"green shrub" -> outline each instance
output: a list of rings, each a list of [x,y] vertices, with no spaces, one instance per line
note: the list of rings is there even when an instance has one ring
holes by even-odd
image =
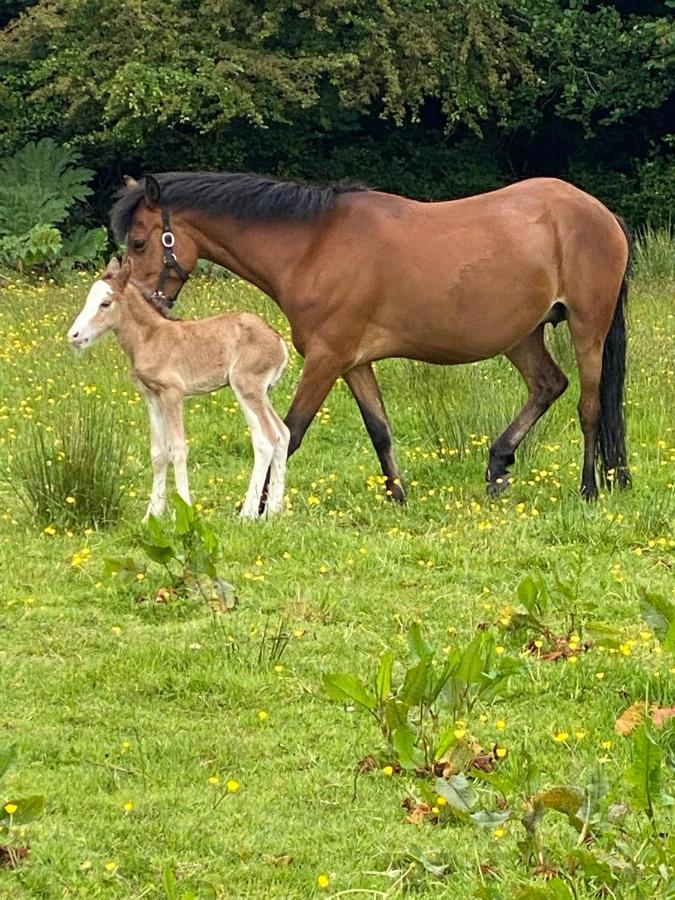
[[[41,526],[58,525],[64,527],[86,526],[107,527],[119,519],[122,503],[121,472],[126,456],[126,437],[113,412],[92,401],[88,400],[58,415],[49,430],[39,424],[32,424],[24,430],[18,439],[5,478],[33,519]]]
[[[647,281],[675,280],[675,237],[671,228],[657,228],[647,225],[636,235],[634,250],[634,260],[636,276]]]
[[[68,233],[68,217],[77,204],[93,193],[88,184],[94,171],[76,165],[80,156],[69,149],[60,147],[51,139],[46,138],[37,143],[30,143],[9,158],[0,161],[0,264],[24,272],[39,271],[68,270],[77,264],[91,262],[100,257],[107,244],[105,228],[87,229],[80,227]]]

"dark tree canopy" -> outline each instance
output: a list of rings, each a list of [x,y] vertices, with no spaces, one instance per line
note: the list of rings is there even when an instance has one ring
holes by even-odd
[[[318,0],[147,0],[125,3],[109,0],[12,0],[0,40],[0,156],[44,135],[76,146],[98,174],[101,193],[108,196],[123,172],[164,171],[171,169],[248,170],[318,180],[350,178],[420,197],[449,197],[483,190],[519,177],[537,174],[562,175],[589,189],[634,220],[668,217],[674,201],[675,7],[673,0]]]

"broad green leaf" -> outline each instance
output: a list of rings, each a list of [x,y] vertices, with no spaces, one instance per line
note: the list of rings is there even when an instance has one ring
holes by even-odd
[[[415,769],[417,764],[415,750],[415,737],[411,730],[407,727],[403,726],[396,729],[392,736],[392,745],[396,753],[399,762],[402,768],[407,769]]]
[[[166,900],[177,900],[177,885],[174,871],[171,867],[167,867],[163,870],[162,881],[164,891],[166,896]]]
[[[439,736],[434,755],[434,760],[439,761],[453,744],[457,742],[458,738],[454,735],[457,726],[453,726],[443,731]]]
[[[196,514],[194,508],[183,499],[178,493],[174,493],[172,499],[175,512],[175,529],[177,534],[181,535],[185,535],[194,530],[195,518]]]
[[[594,878],[607,885],[611,885],[615,880],[610,865],[597,859],[590,851],[582,848],[577,848],[568,853],[568,859],[576,865],[583,873],[586,878]]]
[[[5,748],[0,748],[0,780],[16,765],[17,756],[16,745]]]
[[[397,728],[408,725],[408,720],[409,706],[396,698],[391,698],[384,703],[383,716],[386,733],[391,735]]]
[[[663,642],[668,639],[671,628],[675,623],[675,604],[660,595],[642,590],[641,592],[640,605],[642,617],[652,630],[659,641]]]
[[[476,635],[467,646],[460,657],[459,664],[455,673],[456,678],[468,685],[472,684],[476,684],[480,682],[485,663],[484,654],[487,645],[491,643],[491,638],[484,633]]]
[[[532,615],[538,615],[541,608],[539,602],[540,588],[532,577],[528,575],[519,584],[517,590],[517,596],[519,601],[526,610]]]
[[[380,701],[384,701],[391,693],[391,681],[394,656],[391,650],[387,650],[382,656],[379,667],[376,679],[376,696]]]
[[[407,671],[405,677],[403,685],[399,691],[398,698],[403,702],[413,706],[420,704],[426,697],[428,678],[430,663],[428,659],[421,659],[418,663]]]
[[[11,819],[12,825],[22,825],[31,821],[41,813],[45,804],[45,797],[38,794],[24,798],[7,800],[0,808],[0,823],[8,824]],[[12,805],[16,807],[16,811],[11,814],[6,811],[7,805]]]
[[[420,622],[414,622],[409,628],[407,634],[407,642],[411,651],[419,660],[432,658],[433,653],[432,649],[422,636]]]
[[[369,710],[374,710],[377,705],[376,699],[365,687],[357,677],[347,673],[325,673],[322,680],[326,691],[331,698],[339,702],[348,703],[355,703]]]
[[[153,544],[165,547],[170,545],[170,541],[160,520],[152,514],[150,514],[146,523],[146,527],[148,534],[151,538]]]
[[[212,557],[218,553],[219,542],[217,537],[213,530],[205,526],[202,528],[201,537],[203,546],[206,553]]]
[[[164,566],[171,560],[175,558],[173,549],[169,546],[161,546],[143,541],[139,541],[140,545],[143,550],[150,560]]]
[[[642,810],[652,817],[654,804],[660,798],[661,776],[661,751],[645,727],[641,726],[632,735],[633,761],[630,767],[625,771],[624,776],[633,789],[632,793],[634,799]]]
[[[469,819],[481,827],[491,828],[495,828],[507,821],[512,813],[508,810],[501,811],[497,810],[493,811],[480,810],[480,811],[470,814]]]
[[[471,813],[476,803],[476,793],[465,775],[461,774],[451,776],[449,779],[437,779],[435,787],[436,792],[447,800],[448,805],[454,812],[462,817],[468,817]]]
[[[130,577],[145,572],[145,566],[139,563],[131,557],[118,558],[104,557],[104,571],[107,576],[119,575]]]
[[[675,620],[670,625],[665,639],[663,642],[663,648],[667,651],[675,653]]]

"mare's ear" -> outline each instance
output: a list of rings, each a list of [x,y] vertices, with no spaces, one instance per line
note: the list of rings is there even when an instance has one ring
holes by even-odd
[[[159,183],[155,177],[151,175],[146,175],[144,179],[145,199],[147,206],[152,209],[160,205],[160,197],[161,191]]]
[[[121,265],[119,257],[113,256],[109,261],[104,271],[101,276],[101,280],[111,280],[117,276],[121,269]]]
[[[123,179],[124,185],[128,188],[133,188],[138,187],[138,181],[130,175],[123,175],[122,181]]]

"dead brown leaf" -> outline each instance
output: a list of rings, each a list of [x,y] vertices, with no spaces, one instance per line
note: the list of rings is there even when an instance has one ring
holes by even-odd
[[[16,868],[21,860],[25,859],[28,855],[28,849],[26,846],[14,847],[0,845],[0,868]]]
[[[667,721],[675,716],[675,706],[667,708],[651,707],[650,714],[653,724],[658,728],[662,727]]]
[[[645,705],[643,701],[637,701],[625,710],[616,720],[614,726],[616,732],[625,737],[630,735],[643,722],[645,714]]]
[[[406,797],[402,805],[409,811],[409,815],[406,817],[406,821],[411,824],[418,825],[422,824],[429,816],[429,821],[437,821],[437,816],[431,816],[431,806],[423,801],[417,802],[411,797]]]

